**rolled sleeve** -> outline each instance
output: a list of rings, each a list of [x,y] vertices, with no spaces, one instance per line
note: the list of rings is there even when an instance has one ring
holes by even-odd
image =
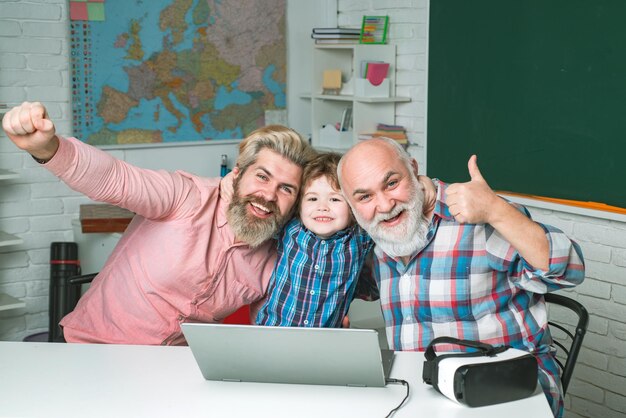
[[[538,223],[545,232],[549,247],[549,266],[547,271],[536,269],[525,261],[524,259],[520,259],[520,264],[521,272],[520,279],[517,285],[527,290],[537,293],[546,293],[565,288],[577,286],[584,280],[585,273],[584,260],[580,246],[569,238],[563,232],[556,228],[551,226]]]
[[[486,226],[486,247],[491,267],[501,271],[508,270],[508,278],[514,286],[535,293],[546,293],[565,288],[573,287],[580,284],[584,280],[585,270],[583,257],[580,246],[559,229],[555,227],[536,222],[544,231],[548,241],[549,251],[549,266],[547,271],[537,269],[529,263],[496,231],[490,226]],[[527,217],[532,218],[528,210],[523,205],[508,202]]]

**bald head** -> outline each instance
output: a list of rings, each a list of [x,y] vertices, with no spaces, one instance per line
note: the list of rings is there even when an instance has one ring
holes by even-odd
[[[354,188],[354,174],[370,172],[372,168],[377,167],[384,171],[386,165],[389,165],[389,170],[393,171],[393,166],[388,164],[391,162],[401,162],[409,172],[414,172],[417,176],[417,167],[415,162],[402,147],[400,144],[393,140],[385,138],[377,138],[360,142],[347,151],[341,159],[337,167],[339,181],[344,194],[348,195],[347,188]],[[388,171],[385,175],[389,175]]]

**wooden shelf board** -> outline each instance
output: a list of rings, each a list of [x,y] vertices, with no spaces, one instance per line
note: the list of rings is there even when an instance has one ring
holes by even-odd
[[[80,206],[80,216],[81,228],[83,233],[101,233],[124,232],[126,228],[134,216],[134,212],[108,204],[84,204]]]

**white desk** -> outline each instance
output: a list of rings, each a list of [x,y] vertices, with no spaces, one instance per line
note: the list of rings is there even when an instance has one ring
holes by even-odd
[[[204,380],[188,347],[134,346],[43,343],[0,342],[0,417],[117,417],[181,417],[188,418],[213,417],[383,417],[402,400],[406,387],[399,385],[389,385],[385,388],[366,388],[224,382],[212,382]],[[451,418],[455,417],[498,418],[551,418],[552,414],[543,394],[538,391],[533,397],[511,403],[479,408],[468,408],[455,404],[421,381],[423,354],[403,352],[396,355],[391,376],[408,380],[411,386],[411,394],[407,404],[396,413],[395,417]]]

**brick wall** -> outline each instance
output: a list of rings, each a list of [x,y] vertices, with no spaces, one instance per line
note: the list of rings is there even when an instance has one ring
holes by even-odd
[[[0,229],[23,238],[24,244],[0,248],[0,291],[26,301],[26,308],[0,312],[0,340],[19,340],[28,335],[48,329],[49,248],[52,241],[72,241],[71,220],[77,212],[78,202],[86,200],[73,192],[45,170],[41,169],[28,155],[18,150],[2,133],[0,137],[0,167],[20,174],[18,179],[3,181],[0,186]],[[58,131],[69,132],[70,122],[67,2],[58,0],[54,1],[0,1],[0,102],[12,106],[25,101],[45,101],[51,117],[55,120]]]

